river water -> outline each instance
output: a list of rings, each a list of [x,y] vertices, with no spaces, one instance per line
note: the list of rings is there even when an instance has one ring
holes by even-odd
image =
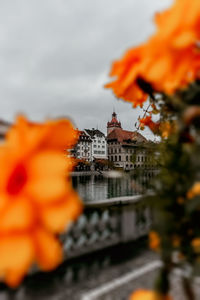
[[[144,193],[150,186],[151,180],[154,176],[154,172],[144,171],[139,174],[134,174],[126,173],[121,175],[121,177],[109,177],[105,174],[106,175],[97,175],[93,174],[87,175],[78,175],[72,176],[73,187],[76,189],[80,196],[84,201],[84,202],[93,201],[103,200],[116,197],[127,196],[139,194]]]

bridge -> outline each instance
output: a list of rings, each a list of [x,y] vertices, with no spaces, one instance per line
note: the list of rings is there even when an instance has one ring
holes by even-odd
[[[152,222],[152,214],[150,209],[144,199],[142,195],[136,195],[86,203],[85,208],[83,213],[75,223],[71,225],[67,234],[64,234],[60,237],[64,248],[64,255],[65,259],[62,265],[55,271],[48,273],[44,273],[34,270],[27,277],[21,286],[16,290],[11,290],[2,284],[0,287],[0,300],[7,300],[80,300],[118,300],[127,299],[133,290],[140,288],[152,288],[156,276],[161,265],[160,261],[156,254],[147,249],[147,234]],[[184,296],[182,292],[177,290],[177,284],[174,284],[173,293],[176,294],[175,300],[185,300]],[[177,274],[172,275],[172,282],[178,282]],[[175,281],[173,276],[177,276]]]

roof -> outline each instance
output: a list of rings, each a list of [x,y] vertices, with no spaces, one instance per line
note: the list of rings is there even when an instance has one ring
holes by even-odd
[[[79,141],[87,140],[87,141],[91,142],[91,140],[89,136],[83,131],[78,131],[79,133]]]
[[[0,125],[4,125],[9,127],[10,125],[11,127],[12,123],[8,121],[0,119]]]
[[[11,127],[12,125],[13,124],[7,121],[5,121],[1,119],[0,120],[0,139],[4,138],[10,126]]]
[[[100,130],[96,129],[90,129],[92,130],[88,129],[86,129],[84,130],[88,133],[87,134],[91,136],[91,138],[95,137],[97,134],[97,136],[101,136],[101,137],[105,136],[104,133],[103,134]]]
[[[107,141],[112,140],[116,140],[120,143],[124,144],[133,143],[146,143],[147,141],[147,139],[142,135],[136,131],[130,131],[124,130],[120,128],[116,128],[109,133],[107,137]]]

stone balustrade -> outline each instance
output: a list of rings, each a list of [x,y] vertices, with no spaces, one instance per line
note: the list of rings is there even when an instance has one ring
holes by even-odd
[[[151,223],[151,216],[149,207],[145,206],[142,195],[138,195],[134,196],[131,196],[116,198],[100,201],[95,201],[85,204],[85,208],[83,213],[75,223],[73,223],[67,233],[62,235],[61,238],[64,248],[64,252],[67,258],[77,257],[84,254],[88,254],[92,252],[122,243],[133,241],[147,234]]]

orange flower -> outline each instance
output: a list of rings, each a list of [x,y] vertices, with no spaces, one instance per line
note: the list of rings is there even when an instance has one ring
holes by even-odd
[[[174,121],[168,122],[170,121],[164,121],[166,122],[161,122],[160,124],[160,128],[159,128],[161,132],[161,136],[166,139],[171,135],[175,133],[177,129],[177,123]]]
[[[125,100],[126,101],[132,102],[134,107],[138,106],[142,106],[147,99],[148,95],[141,90],[137,84],[136,80],[138,75],[138,66],[140,65],[142,57],[142,47],[138,47],[130,50],[125,54],[123,58],[119,61],[114,62],[109,76],[117,76],[118,78],[114,81],[105,85],[106,88],[112,88],[114,93],[117,97]]]
[[[150,116],[146,116],[146,117],[139,119],[140,124],[140,128],[142,129],[146,126],[148,126],[153,133],[154,131],[154,133],[158,132],[159,126],[161,124],[157,123],[156,123],[152,121],[152,117]]]
[[[200,238],[194,238],[191,243],[195,253],[200,253]]]
[[[199,0],[195,0],[191,1],[187,0],[176,0],[170,9],[156,15],[155,20],[157,26],[157,30],[154,36],[146,43],[146,54],[148,53],[147,57],[143,59],[141,69],[142,77],[153,85],[154,89],[158,91],[163,91],[167,93],[172,93],[176,90],[185,86],[189,83],[197,78],[199,73],[200,49],[198,43],[200,36],[200,4]]]
[[[200,38],[200,0],[175,0],[174,4],[167,10],[156,15],[155,20],[157,28],[156,33],[144,44],[135,48],[128,50],[124,57],[113,64],[110,75],[117,77],[115,81],[105,86],[109,88],[112,88],[117,97],[133,102],[136,107],[139,101],[140,105],[146,100],[147,96],[140,88],[137,83],[139,78],[150,84],[156,92],[174,93],[178,89],[186,87],[191,82],[200,77],[200,48],[199,44]]]
[[[149,236],[149,246],[151,249],[156,251],[159,250],[160,244],[160,239],[158,235],[155,231],[150,231]]]
[[[195,182],[193,186],[191,188],[187,193],[187,198],[190,199],[196,196],[200,195],[200,182]]]
[[[129,300],[171,300],[173,299],[169,296],[160,294],[154,291],[148,290],[139,290],[135,291],[130,297]]]
[[[77,218],[81,211],[82,206],[78,196],[73,190],[69,176],[69,172],[72,168],[71,158],[64,156],[64,148],[68,149],[74,145],[77,140],[77,133],[68,120],[62,120],[48,121],[44,124],[36,124],[28,122],[25,118],[21,116],[17,120],[15,125],[11,128],[7,134],[5,142],[0,147],[0,163],[1,167],[0,182],[0,279],[13,287],[17,286],[24,277],[32,263],[35,262],[44,270],[50,270],[56,267],[62,261],[62,250],[60,242],[58,241],[57,234],[63,232],[71,221]]]

